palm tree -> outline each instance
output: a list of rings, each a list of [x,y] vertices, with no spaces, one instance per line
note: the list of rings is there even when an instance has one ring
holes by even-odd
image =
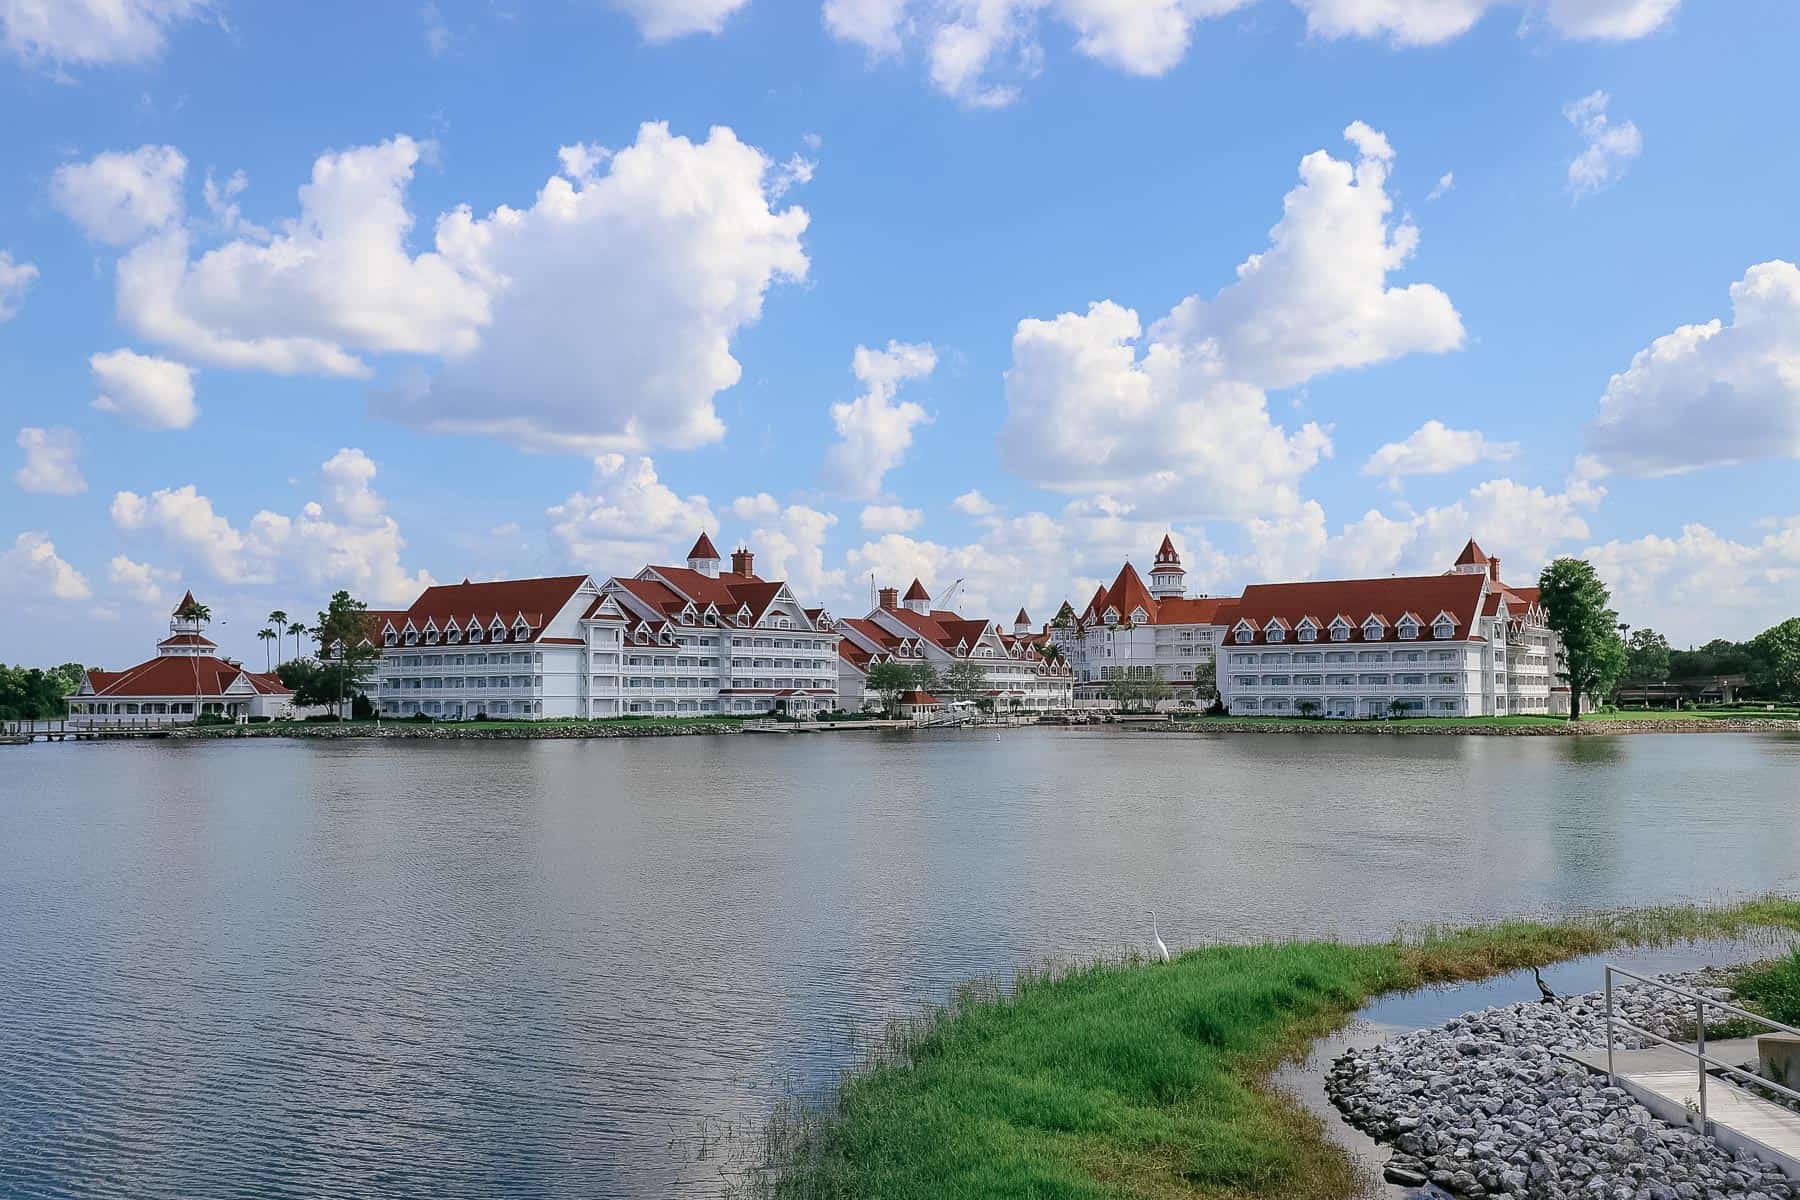
[[[265,628],[260,630],[256,636],[265,644],[265,671],[273,670],[270,660],[270,650],[268,643],[279,636],[274,629]]]
[[[271,612],[267,618],[271,627],[275,632],[278,639],[285,631],[289,618],[286,612],[278,609]],[[276,649],[279,654],[280,650],[279,644]]]
[[[190,594],[189,599],[180,608],[177,615],[194,624],[197,632],[199,626],[210,622],[210,607],[192,599]],[[195,721],[198,722],[203,706],[203,701],[197,657],[189,656],[194,665],[194,675],[196,688]]]
[[[303,622],[295,621],[287,625],[287,633],[295,638],[295,655],[296,659],[301,657],[300,649],[302,637],[308,633],[308,628]]]

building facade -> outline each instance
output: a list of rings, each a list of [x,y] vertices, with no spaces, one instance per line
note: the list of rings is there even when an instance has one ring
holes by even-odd
[[[217,647],[202,630],[207,621],[189,590],[172,613],[168,636],[157,644],[155,657],[122,671],[89,670],[80,688],[66,699],[70,717],[79,721],[99,723],[194,722],[202,715],[232,720],[294,716],[293,693],[274,674],[249,671],[241,663],[218,656]]]
[[[1562,649],[1546,622],[1535,589],[1509,587],[1500,580],[1499,560],[1485,555],[1472,539],[1446,575],[1254,585],[1220,609],[1218,675],[1221,697],[1233,715],[1314,715],[1327,717],[1567,715],[1568,689],[1556,683]]]
[[[1101,587],[1079,613],[1066,602],[1049,627],[1049,636],[1074,670],[1074,698],[1079,705],[1106,705],[1110,682],[1123,678],[1157,679],[1166,685],[1173,700],[1205,706],[1213,701],[1212,689],[1205,685],[1206,668],[1214,662],[1219,633],[1218,614],[1226,599],[1186,596],[1185,571],[1171,539],[1166,535],[1157,551],[1148,587],[1130,562],[1125,563],[1110,587]]]
[[[994,621],[966,618],[952,610],[935,608],[921,581],[915,579],[902,598],[897,588],[881,588],[877,606],[863,618],[838,621],[840,685],[848,709],[853,699],[858,708],[876,707],[877,700],[866,688],[867,671],[872,663],[890,661],[927,666],[941,674],[960,664],[973,664],[982,672],[981,694],[969,698],[983,702],[998,712],[1042,712],[1068,709],[1073,703],[1073,674],[1045,636],[1033,633],[1022,610],[1010,636]]]
[[[836,632],[827,613],[802,608],[785,583],[756,577],[750,550],[734,553],[731,571],[721,571],[719,555],[703,532],[683,567],[648,565],[630,578],[574,576],[431,587],[405,612],[384,615],[381,625],[382,658],[376,675],[381,714],[396,717],[419,715],[441,719],[793,714],[805,716],[837,706]]]

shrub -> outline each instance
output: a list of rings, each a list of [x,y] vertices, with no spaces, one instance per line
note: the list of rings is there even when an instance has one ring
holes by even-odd
[[[247,723],[252,724],[264,724],[272,722],[273,718],[267,715],[252,715],[247,718]]]
[[[410,715],[402,719],[409,722],[418,723],[431,723],[435,719],[426,714],[420,713]]]
[[[304,723],[332,723],[337,722],[341,719],[337,714],[333,713],[312,714],[304,718]]]
[[[1786,957],[1748,969],[1736,980],[1735,989],[1740,999],[1747,1001],[1773,1019],[1789,1025],[1800,1025],[1800,946],[1796,946]]]

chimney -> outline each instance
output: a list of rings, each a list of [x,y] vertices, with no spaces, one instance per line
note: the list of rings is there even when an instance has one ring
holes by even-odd
[[[898,607],[898,600],[899,590],[895,587],[880,588],[878,595],[880,609],[888,611],[896,611]]]
[[[732,553],[732,572],[742,576],[748,576],[753,575],[753,553],[745,547],[740,547]]]
[[[1496,556],[1489,556],[1487,561],[1489,570],[1489,577],[1492,582],[1497,583],[1500,581],[1500,559]]]

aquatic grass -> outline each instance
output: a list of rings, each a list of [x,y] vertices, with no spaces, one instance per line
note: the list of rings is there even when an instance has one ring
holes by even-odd
[[[864,1063],[821,1101],[793,1098],[765,1125],[758,1164],[732,1184],[740,1200],[994,1200],[1017,1197],[1077,1200],[1125,1197],[1332,1200],[1362,1194],[1369,1182],[1297,1101],[1268,1086],[1268,1074],[1378,994],[1489,975],[1619,947],[1736,937],[1771,928],[1800,931],[1800,901],[1766,897],[1725,906],[1682,905],[1609,912],[1549,921],[1506,921],[1470,928],[1421,927],[1376,944],[1309,941],[1209,947],[1185,952],[1165,966],[1131,958],[1023,973],[1007,987],[992,979],[969,984],[931,1012],[889,1026]]]
[[[1800,1026],[1800,947],[1794,947],[1783,957],[1746,969],[1737,976],[1734,985],[1740,999],[1745,1005],[1783,1024]],[[1759,1028],[1756,1032],[1768,1032]]]

